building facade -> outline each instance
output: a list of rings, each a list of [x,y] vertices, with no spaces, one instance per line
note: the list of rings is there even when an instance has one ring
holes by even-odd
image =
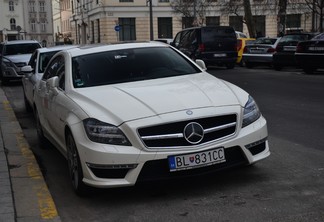
[[[53,23],[52,4],[52,0],[1,0],[0,3],[0,35],[1,41],[10,40],[15,40],[24,39],[31,40],[31,39],[39,41],[44,46],[50,46],[54,45],[53,32]]]
[[[23,7],[23,0],[10,0],[12,1],[5,0],[1,0],[0,3],[0,42],[8,40],[25,39],[26,30],[25,29],[24,19],[23,12],[24,12]]]
[[[162,38],[173,38],[176,33],[180,30],[187,27],[192,26],[194,19],[190,17],[177,14],[171,6],[173,0],[60,0],[61,27],[61,33],[63,38],[70,41],[75,44],[106,43],[133,40],[150,40],[153,32],[153,39]],[[263,0],[251,0],[251,4],[257,33],[257,36],[277,36],[279,32],[284,32],[289,29],[296,29],[306,31],[311,31],[312,27],[312,19],[311,10],[305,6],[302,0],[293,4],[288,5],[285,24],[282,28],[277,16],[278,10],[276,5],[269,5],[269,1]],[[202,22],[203,25],[229,25],[234,27],[237,31],[241,31],[248,34],[248,30],[244,22],[244,14],[243,7],[237,9],[235,13],[225,8],[226,2],[232,0],[218,0],[210,7],[205,12],[205,16]]]

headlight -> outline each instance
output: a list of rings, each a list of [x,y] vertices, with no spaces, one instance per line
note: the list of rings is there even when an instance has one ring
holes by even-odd
[[[243,118],[242,128],[245,127],[250,124],[257,120],[261,115],[261,114],[257,105],[253,98],[250,95],[248,101],[244,107]]]
[[[3,62],[6,67],[15,67],[14,63],[12,62],[10,62],[12,61],[4,57],[3,58]]]
[[[99,120],[92,118],[88,118],[90,119],[86,119],[82,122],[84,123],[85,130],[89,139],[94,142],[109,144],[120,145],[130,146],[131,144],[126,137],[122,131],[117,127],[113,125],[99,121]]]

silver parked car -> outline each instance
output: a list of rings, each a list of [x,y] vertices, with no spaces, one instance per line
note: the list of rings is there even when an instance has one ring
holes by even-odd
[[[0,78],[3,84],[11,80],[19,80],[23,77],[23,73],[21,72],[21,68],[27,64],[32,54],[37,48],[41,48],[40,43],[34,40],[16,40],[12,41],[7,41],[0,43],[0,64],[1,62],[0,71]]]
[[[264,38],[259,38],[249,45],[246,45],[243,52],[243,57],[242,55],[243,62],[247,68],[251,68],[258,65],[267,65],[272,66],[273,59],[272,57],[276,50],[276,47],[280,39],[281,38],[276,38],[262,37]]]

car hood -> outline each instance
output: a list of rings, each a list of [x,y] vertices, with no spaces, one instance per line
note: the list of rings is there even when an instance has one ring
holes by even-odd
[[[153,116],[190,109],[196,109],[208,107],[230,106],[235,105],[242,105],[242,103],[233,91],[239,89],[242,94],[247,98],[246,93],[242,90],[230,84],[218,79],[211,75],[206,74],[199,74],[143,81],[94,87],[84,88],[77,89],[69,94],[70,98],[76,102],[86,113],[90,117],[94,118],[117,125],[133,120]]]
[[[3,56],[8,59],[14,63],[18,63],[23,62],[27,64],[28,63],[30,59],[32,54],[22,54],[18,55],[11,55]]]

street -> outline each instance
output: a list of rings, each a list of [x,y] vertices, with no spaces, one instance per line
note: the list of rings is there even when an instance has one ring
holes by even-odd
[[[207,71],[215,76],[228,81],[239,86],[251,94],[257,102],[261,111],[268,123],[269,141],[271,153],[270,157],[252,166],[238,168],[203,177],[194,178],[178,181],[165,181],[143,184],[139,184],[134,187],[109,189],[103,190],[93,189],[88,197],[78,197],[72,190],[67,169],[67,163],[63,156],[51,145],[39,146],[35,128],[35,121],[32,114],[25,111],[23,97],[22,87],[20,83],[12,83],[2,86],[16,114],[28,142],[38,161],[56,205],[59,214],[63,222],[76,221],[228,221],[245,221],[249,222],[270,221],[324,221],[324,138],[323,134],[324,122],[324,71],[313,75],[304,75],[300,69],[285,69],[279,72],[265,67],[257,67],[253,69],[248,69],[244,67],[236,67],[229,70],[222,68],[211,68]]]

